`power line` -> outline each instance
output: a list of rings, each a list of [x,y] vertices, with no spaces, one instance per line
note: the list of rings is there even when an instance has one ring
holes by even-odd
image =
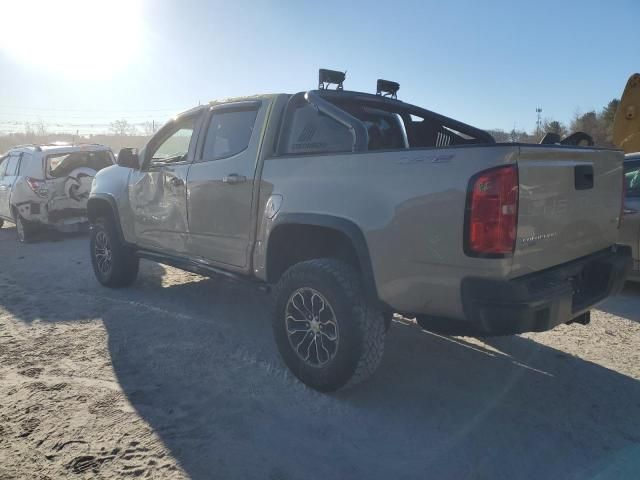
[[[100,109],[77,109],[65,108],[61,109],[57,108],[51,108],[29,107],[18,106],[0,105],[0,108],[5,109],[40,111],[67,112],[105,113],[135,113],[158,112],[178,112],[186,109],[184,107],[172,108],[148,109],[127,110],[115,109],[108,110]]]
[[[58,119],[65,120],[69,119],[76,120],[86,120],[87,122],[96,121],[104,121],[110,119],[123,119],[121,118],[136,120],[158,120],[158,118],[170,118],[172,115],[100,115],[95,117],[71,115],[61,115],[47,114],[43,115],[37,114],[21,114],[17,115],[13,114],[0,112],[0,122],[4,119],[28,122],[51,119]]]
[[[92,122],[88,123],[77,123],[55,122],[47,122],[49,123],[42,122],[42,126],[47,127],[110,127],[111,123]],[[36,126],[39,124],[33,122],[11,121],[0,121],[0,126],[17,126],[23,127],[27,125]],[[151,119],[147,122],[127,122],[131,125],[137,125],[142,126],[148,123],[153,123],[153,119]]]

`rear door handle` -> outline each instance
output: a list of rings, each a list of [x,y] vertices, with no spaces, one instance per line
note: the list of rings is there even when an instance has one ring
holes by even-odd
[[[222,181],[226,184],[233,185],[245,182],[247,181],[247,177],[243,175],[240,175],[235,173],[231,173],[226,176],[223,177]]]
[[[184,181],[180,178],[176,177],[172,177],[170,181],[170,185],[174,187],[178,187],[184,185]]]

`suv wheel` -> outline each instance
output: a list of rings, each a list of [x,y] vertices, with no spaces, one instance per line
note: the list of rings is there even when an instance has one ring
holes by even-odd
[[[122,242],[116,230],[112,220],[105,218],[99,218],[91,228],[90,245],[90,251],[93,269],[96,277],[101,284],[108,287],[123,287],[132,284],[137,277],[139,266],[139,260],[135,255],[132,249]]]
[[[355,270],[345,263],[331,259],[317,259],[296,264],[287,270],[279,282],[274,293],[275,300],[272,323],[276,343],[285,363],[295,376],[310,387],[320,391],[334,391],[344,386],[356,384],[372,375],[380,363],[384,350],[385,326],[381,312],[366,302],[359,277]]]
[[[20,214],[16,212],[16,229],[18,241],[22,243],[29,243],[32,241],[37,229],[33,223],[29,222],[23,218]]]

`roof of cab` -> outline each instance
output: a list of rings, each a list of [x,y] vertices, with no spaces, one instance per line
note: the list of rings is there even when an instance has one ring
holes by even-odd
[[[228,103],[242,102],[253,101],[265,99],[272,99],[285,94],[258,94],[256,95],[246,96],[212,100],[208,103],[211,106]]]
[[[212,100],[205,104],[196,106],[181,112],[173,116],[170,121],[172,121],[201,111],[209,107],[223,104],[254,101],[273,99],[281,95],[285,95],[290,96],[287,94],[261,94],[257,95],[247,96]]]

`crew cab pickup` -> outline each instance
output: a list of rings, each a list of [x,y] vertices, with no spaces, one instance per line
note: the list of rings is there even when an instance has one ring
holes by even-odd
[[[106,287],[122,287],[135,281],[140,257],[205,275],[218,275],[248,282],[271,292],[273,299],[272,323],[275,340],[285,363],[301,381],[318,390],[329,391],[363,380],[374,372],[382,357],[386,331],[394,313],[416,318],[422,327],[447,334],[498,335],[547,330],[564,323],[588,323],[590,308],[620,290],[631,267],[630,248],[617,244],[622,202],[623,154],[616,150],[561,144],[498,144],[487,132],[396,99],[394,91],[370,94],[323,88],[295,94],[277,94],[227,100],[193,108],[171,119],[141,151],[121,150],[117,164],[96,174],[87,207],[91,228],[90,250],[95,276]]]

